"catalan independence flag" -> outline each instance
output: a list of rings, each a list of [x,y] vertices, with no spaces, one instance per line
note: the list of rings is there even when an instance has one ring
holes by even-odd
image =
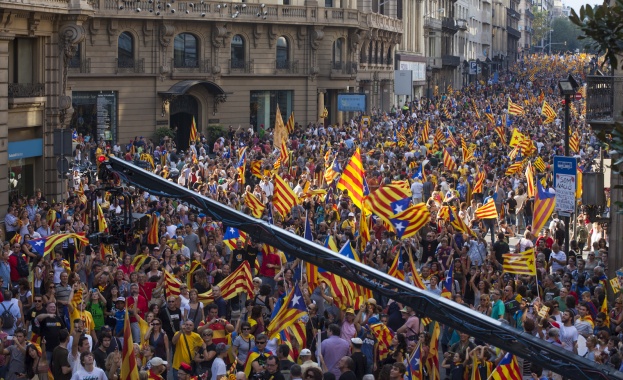
[[[343,191],[348,191],[348,194],[355,206],[362,210],[362,208],[364,197],[364,189],[363,182],[364,174],[363,163],[362,163],[360,150],[358,147],[351,158],[348,164],[346,165],[338,183],[337,188]]]
[[[407,374],[407,380],[424,380],[423,371],[423,366],[421,354],[421,349],[419,344],[418,344],[409,360],[409,364]]]
[[[507,253],[503,254],[503,271],[507,273],[536,276],[536,270],[534,250],[532,249],[527,250],[527,251],[519,253]]]
[[[456,170],[457,168],[457,164],[449,153],[447,149],[444,149],[443,154],[443,162],[447,169],[452,172]]]
[[[399,239],[407,238],[413,236],[421,228],[430,221],[430,213],[424,203],[410,206],[408,209],[394,216],[391,220],[393,226],[396,233],[396,237]]]
[[[554,109],[544,100],[543,103],[541,113],[542,115],[546,116],[546,118],[543,123],[546,124],[553,122],[556,119],[557,115]]]
[[[532,230],[536,234],[538,234],[544,226],[545,226],[555,207],[555,194],[551,193],[543,188],[542,184],[537,181],[537,193],[535,198],[533,216]]]
[[[499,217],[498,216],[495,204],[492,198],[487,203],[480,207],[475,211],[474,216],[479,219],[496,219]]]
[[[282,305],[267,327],[268,334],[271,339],[278,336],[279,332],[289,327],[299,320],[299,319],[307,314],[307,308],[301,291],[298,284],[296,284],[291,292],[286,297],[283,301]]]
[[[404,263],[402,259],[402,251],[400,250],[399,249],[393,261],[391,266],[388,270],[388,275],[404,281],[405,277],[404,268]]]
[[[412,195],[410,188],[406,182],[402,181],[401,182],[393,183],[386,185],[380,187],[369,195],[366,199],[365,204],[365,208],[378,216],[387,223],[390,224],[390,219],[395,215],[407,209],[410,203]]]
[[[527,196],[531,198],[535,197],[536,193],[535,182],[534,173],[532,165],[529,161],[526,166],[525,174],[527,182]]]
[[[48,237],[30,240],[30,242],[34,250],[40,255],[45,256],[52,252],[57,245],[63,242],[68,239],[73,238],[86,245],[90,243],[84,233],[66,233],[64,234],[56,234],[48,236]]]
[[[490,379],[495,380],[522,380],[522,375],[519,366],[514,356],[510,353],[506,353],[496,368],[495,368],[490,376]]]

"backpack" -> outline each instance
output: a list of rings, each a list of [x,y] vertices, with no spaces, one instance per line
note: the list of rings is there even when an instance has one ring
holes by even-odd
[[[16,318],[15,317],[10,311],[10,310],[13,305],[11,304],[8,309],[3,305],[1,305],[4,310],[0,316],[1,321],[2,320],[3,324],[2,329],[7,330],[11,329],[15,327]]]
[[[28,265],[24,258],[22,254],[15,254],[13,255],[17,258],[17,262],[16,269],[20,277],[26,278],[29,276],[30,272]]]

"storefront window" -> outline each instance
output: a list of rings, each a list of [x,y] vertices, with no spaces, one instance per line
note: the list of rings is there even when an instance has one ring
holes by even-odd
[[[34,165],[27,163],[35,159],[25,159],[23,160],[9,161],[9,203],[17,202],[17,199],[21,197],[27,197],[33,195],[35,187],[34,178],[35,180],[34,171]]]
[[[293,100],[293,91],[289,90],[270,90],[268,91],[251,91],[250,100],[250,124],[257,130],[260,125],[264,125],[264,128],[267,129],[274,126],[277,104],[279,104],[281,115],[285,123],[293,110],[292,104]]]
[[[70,129],[75,129],[87,139],[96,139],[96,141],[104,140],[108,142],[118,142],[117,137],[118,129],[117,122],[118,114],[117,93],[109,91],[75,92],[72,93],[72,104],[74,111],[70,125]]]

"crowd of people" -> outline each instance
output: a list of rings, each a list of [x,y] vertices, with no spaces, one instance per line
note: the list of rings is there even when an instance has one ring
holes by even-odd
[[[259,217],[302,236],[308,220],[314,242],[322,245],[331,239],[339,249],[349,243],[365,264],[388,274],[394,262],[413,262],[428,291],[441,295],[441,281],[453,265],[451,300],[588,359],[620,369],[622,364],[623,298],[607,299],[608,230],[581,209],[568,226],[555,214],[542,230],[533,230],[534,199],[528,196],[528,181],[522,169],[509,175],[506,170],[520,159],[542,162],[535,179],[552,192],[552,156],[564,154],[564,128],[560,115],[546,123],[541,113],[544,100],[562,116],[557,81],[571,73],[581,83],[589,58],[584,55],[527,56],[494,80],[474,82],[459,90],[437,89],[433,99],[422,98],[371,116],[369,125],[356,118],[342,125],[296,124],[286,140],[290,162],[274,163],[281,157],[281,144],[274,142],[275,128],[230,129],[210,145],[203,134],[184,151],[176,149],[174,139],[158,141],[137,137],[126,146],[87,145],[78,139],[76,159],[80,163],[102,152],[149,163],[154,173],[250,215],[249,193],[267,207]],[[374,293],[358,305],[337,297],[331,283],[309,281],[304,265],[288,253],[266,250],[262,243],[240,235],[232,239],[221,222],[191,209],[181,201],[159,197],[125,183],[127,198],[100,191],[100,180],[76,173],[58,202],[37,191],[15,199],[7,211],[0,266],[1,377],[7,380],[32,378],[77,379],[118,379],[121,375],[125,312],[129,312],[136,358],[143,378],[185,380],[197,375],[216,380],[228,375],[237,379],[401,379],[412,370],[409,360],[417,346],[425,379],[463,379],[475,367],[485,379],[506,352],[470,338],[469,334],[418,317],[418,311]],[[366,220],[348,195],[334,185],[358,147],[370,194],[386,185],[402,183],[409,188],[409,204],[425,203],[431,219],[413,236],[399,240],[392,226],[374,214]],[[92,192],[109,223],[125,209],[159,218],[157,244],[148,244],[149,225],[134,230],[124,243],[100,248],[68,238],[43,257],[32,243],[56,234],[97,232],[96,214],[86,207],[86,192]],[[277,304],[298,282],[307,306],[303,339],[278,339],[267,329]],[[575,156],[582,171],[591,172],[596,154],[608,151],[584,122],[584,101],[573,101],[571,129],[579,139]],[[253,295],[223,299],[218,285],[247,260],[253,272]],[[520,276],[503,271],[503,253],[534,250],[537,276]],[[273,211],[274,173],[284,179],[300,200],[284,216]],[[534,141],[534,151],[513,158],[508,143],[515,130]],[[458,231],[440,213],[449,205],[475,234]],[[522,374],[530,378],[561,377],[523,360]],[[480,220],[474,212],[491,198],[500,218]],[[167,292],[166,272],[180,279],[179,296]],[[507,112],[509,99],[525,108],[525,115],[513,116]],[[360,221],[370,224],[370,241],[361,240]],[[486,175],[481,191],[473,192],[478,172]],[[211,290],[214,301],[204,305],[199,296]],[[564,252],[566,228],[573,232],[569,250]],[[450,170],[444,162],[444,149],[457,165]],[[416,277],[404,264],[404,281],[413,282]],[[386,326],[390,338],[378,335],[378,324]],[[465,148],[474,156],[463,163]],[[441,363],[431,360],[436,354],[443,358]],[[493,131],[502,125],[502,135]]]

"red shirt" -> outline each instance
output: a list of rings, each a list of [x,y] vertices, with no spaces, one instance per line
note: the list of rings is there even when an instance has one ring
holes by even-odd
[[[278,254],[268,253],[263,259],[261,267],[259,273],[262,276],[273,278],[276,274],[281,266],[281,260]],[[276,267],[268,268],[268,264],[276,265]]]
[[[149,311],[148,306],[147,300],[143,296],[139,294],[138,297],[134,297],[132,296],[127,298],[127,306],[128,310],[134,309],[133,308],[133,306],[136,300],[134,298],[138,298],[137,302],[138,314],[142,317],[140,318],[144,318],[145,313]],[[133,316],[130,317],[130,322],[132,323],[137,322],[137,319]]]
[[[145,282],[143,285],[139,284],[139,294],[146,299],[151,299],[152,297],[152,293],[157,284],[156,282]]]
[[[17,270],[17,262],[18,260],[15,254],[11,254],[8,259],[8,262],[10,266],[10,278],[12,282],[17,282],[21,278]]]

